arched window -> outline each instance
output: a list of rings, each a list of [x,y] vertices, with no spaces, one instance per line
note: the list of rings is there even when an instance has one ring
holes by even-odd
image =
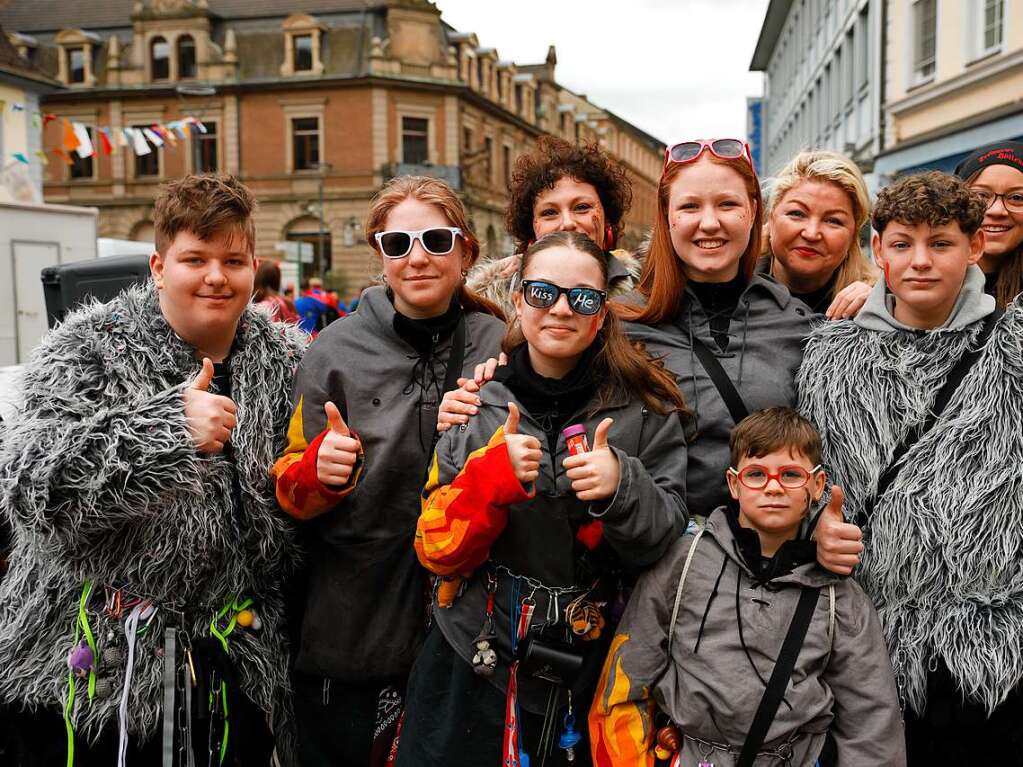
[[[196,77],[196,49],[194,39],[188,35],[178,37],[177,46],[178,79],[191,79]]]
[[[160,36],[152,40],[151,45],[151,80],[166,80],[170,78],[170,55],[169,46],[166,40]]]

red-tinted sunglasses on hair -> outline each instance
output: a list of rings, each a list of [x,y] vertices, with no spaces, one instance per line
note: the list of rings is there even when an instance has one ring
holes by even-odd
[[[706,149],[720,159],[734,159],[745,158],[755,172],[749,146],[746,142],[738,139],[723,138],[710,140],[695,140],[680,142],[668,147],[665,153],[665,165],[671,162],[684,163],[695,161]]]

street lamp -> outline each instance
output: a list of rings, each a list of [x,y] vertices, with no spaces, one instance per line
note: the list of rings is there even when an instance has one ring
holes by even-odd
[[[325,280],[325,241],[326,235],[325,228],[324,205],[324,180],[325,172],[331,170],[333,166],[328,162],[319,162],[317,167],[319,171],[319,184],[318,188],[319,198],[319,275],[321,280]]]

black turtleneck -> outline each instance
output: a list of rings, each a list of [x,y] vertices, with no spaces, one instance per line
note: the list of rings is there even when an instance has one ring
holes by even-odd
[[[435,346],[440,342],[447,339],[453,332],[462,314],[462,309],[458,301],[454,299],[444,314],[434,317],[419,319],[410,318],[403,314],[395,308],[395,315],[393,321],[393,326],[396,333],[417,351],[421,356],[430,354]]]
[[[997,284],[999,276],[999,271],[985,272],[985,278],[984,293],[993,297],[997,298]]]
[[[814,314],[825,314],[832,301],[832,295],[837,279],[837,270],[824,286],[815,290],[803,293],[797,292],[789,288],[791,295],[806,304]]]
[[[547,437],[550,453],[554,455],[560,431],[568,425],[568,420],[595,396],[600,375],[594,369],[594,360],[601,348],[602,341],[599,335],[592,345],[584,352],[575,366],[563,379],[547,378],[535,372],[530,363],[527,344],[523,343],[511,352],[508,365],[498,368],[495,378],[508,387],[532,417],[540,423]]]
[[[759,536],[754,529],[744,527],[740,524],[738,506],[731,505],[725,515],[736,542],[739,554],[751,571],[758,582],[765,583],[789,573],[796,567],[816,560],[816,545],[814,541],[798,539],[785,541],[778,549],[773,557],[765,557],[762,553]]]
[[[744,275],[740,273],[729,282],[717,283],[698,282],[690,280],[688,285],[701,305],[708,318],[712,337],[722,352],[726,351],[729,340],[729,326],[748,281]]]

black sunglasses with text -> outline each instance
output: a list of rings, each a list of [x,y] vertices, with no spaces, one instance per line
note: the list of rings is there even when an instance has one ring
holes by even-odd
[[[603,306],[606,300],[606,291],[585,287],[564,288],[550,282],[539,280],[522,280],[523,298],[529,306],[540,309],[548,309],[556,304],[561,295],[565,295],[572,311],[581,315],[590,316],[597,314]]]
[[[405,258],[411,251],[414,243],[417,239],[428,254],[437,256],[448,255],[453,251],[456,237],[462,235],[462,229],[455,227],[437,227],[420,230],[391,230],[377,233],[375,237],[381,253],[386,257],[392,259]]]

